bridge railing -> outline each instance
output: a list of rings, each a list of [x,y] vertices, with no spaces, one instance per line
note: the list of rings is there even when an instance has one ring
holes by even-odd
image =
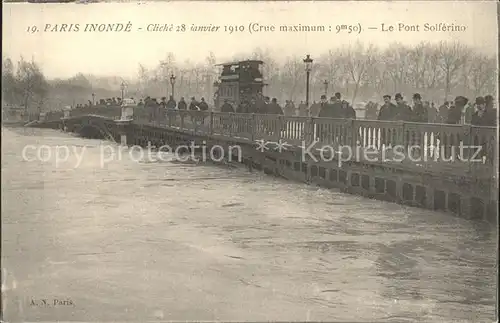
[[[335,119],[329,118],[214,112],[201,111],[171,110],[160,116],[144,108],[135,108],[133,118],[136,123],[159,127],[164,127],[194,134],[217,135],[251,141],[261,140],[275,142],[281,141],[294,146],[310,145],[315,142],[319,146],[327,146],[337,149],[343,145],[354,149],[373,148],[377,150],[399,148],[413,157],[420,157],[424,162],[455,163],[476,163],[480,159],[489,166],[493,166],[496,158],[496,148],[498,144],[495,127],[480,127],[468,125],[457,125],[367,120]],[[120,107],[90,107],[71,110],[71,117],[92,114],[113,118],[121,115]],[[53,114],[50,118],[60,117],[62,112]]]

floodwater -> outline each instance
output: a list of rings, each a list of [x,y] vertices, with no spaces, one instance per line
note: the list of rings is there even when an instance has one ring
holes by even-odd
[[[200,164],[189,162],[134,160],[129,155],[100,165],[104,144],[109,152],[118,147],[101,141],[77,138],[52,130],[2,128],[2,265],[4,321],[201,321],[285,321],[490,322],[494,320],[496,291],[496,231],[490,227],[444,214],[372,200],[275,178],[230,165]],[[83,155],[71,155],[67,162],[58,164],[45,152],[46,161],[36,160],[36,150],[45,145],[54,148],[63,145]],[[28,148],[23,160],[23,146]]]

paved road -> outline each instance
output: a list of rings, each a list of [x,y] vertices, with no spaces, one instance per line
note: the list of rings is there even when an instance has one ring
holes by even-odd
[[[72,321],[233,320],[256,321],[281,320],[464,322],[492,321],[494,316],[496,235],[488,228],[444,214],[381,202],[271,178],[237,167],[171,162],[135,162],[127,155],[100,168],[100,141],[75,138],[55,131],[32,129],[17,131],[2,129],[2,263],[5,275],[6,321]],[[21,150],[27,144],[52,146],[65,145],[84,156],[76,169],[77,155],[57,167],[54,162],[22,161]],[[26,157],[35,157],[33,149]]]

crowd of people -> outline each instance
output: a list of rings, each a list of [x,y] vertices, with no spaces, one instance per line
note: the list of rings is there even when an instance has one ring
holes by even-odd
[[[399,121],[425,123],[464,124],[470,124],[478,126],[496,126],[498,119],[493,97],[489,95],[476,98],[474,102],[470,102],[466,97],[457,96],[453,102],[448,101],[436,108],[434,102],[424,101],[419,93],[415,93],[412,98],[413,105],[409,105],[401,94],[397,93],[394,97],[394,104],[391,95],[384,95],[382,105],[370,101],[365,105],[365,119],[385,121]],[[249,100],[245,100],[235,108],[228,99],[224,101],[220,108],[220,112],[267,114],[294,116],[305,116],[351,119],[356,119],[356,113],[352,106],[338,92],[328,101],[326,95],[322,95],[319,102],[313,102],[309,107],[302,101],[297,107],[292,100],[286,100],[284,107],[279,104],[277,99],[259,94]],[[182,96],[178,102],[171,95],[168,100],[163,96],[160,101],[149,96],[144,99],[140,99],[137,105],[144,108],[152,121],[162,118],[167,110],[207,111],[211,109],[203,97],[199,101],[193,96],[188,103]],[[100,99],[95,105],[90,99],[86,105],[77,104],[76,108],[80,108],[98,105],[112,106],[121,104],[121,98]]]
[[[461,96],[457,96],[453,102],[447,101],[437,109],[434,103],[424,102],[420,94],[417,93],[412,96],[413,103],[413,107],[407,104],[401,94],[397,93],[394,98],[396,103],[392,103],[390,95],[383,95],[384,102],[379,110],[377,103],[369,102],[366,106],[366,118],[384,121],[400,121],[426,123],[459,124],[469,124],[479,126],[496,126],[498,119],[493,98],[490,94],[483,97],[477,97],[474,102],[469,102],[468,98]]]

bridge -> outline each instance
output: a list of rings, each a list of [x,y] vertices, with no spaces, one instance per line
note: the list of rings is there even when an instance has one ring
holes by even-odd
[[[62,112],[47,114],[45,119],[30,125],[36,127],[59,129],[80,134],[85,137],[111,140],[124,145],[186,147],[187,142],[194,144],[191,149],[200,149],[200,145],[213,152],[213,156],[243,163],[249,167],[269,174],[328,188],[336,188],[348,193],[411,206],[443,211],[465,218],[497,223],[498,186],[497,181],[498,145],[496,128],[458,125],[303,117],[175,110],[167,111],[164,116],[153,120],[144,107],[89,107]]]

